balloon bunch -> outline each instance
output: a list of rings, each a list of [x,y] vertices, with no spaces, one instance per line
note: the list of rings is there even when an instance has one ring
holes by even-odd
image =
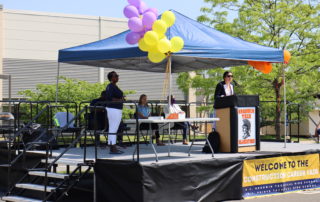
[[[148,58],[151,62],[158,63],[162,61],[166,56],[173,52],[177,52],[181,50],[184,46],[184,42],[182,38],[176,36],[169,40],[166,36],[167,29],[172,26],[175,22],[175,16],[173,12],[169,11],[166,11],[162,14],[161,19],[157,20],[153,23],[152,30],[146,32],[143,38],[139,40],[139,48],[143,51],[148,52]]]
[[[265,74],[269,74],[272,70],[272,64],[268,62],[254,61],[248,61],[248,64],[252,66],[259,71]]]
[[[129,5],[124,8],[124,15],[129,19],[128,26],[131,31],[127,34],[126,39],[127,43],[132,44],[138,43],[139,48],[143,51],[148,52],[148,59],[152,62],[157,63],[162,61],[168,55],[173,52],[177,52],[181,50],[184,45],[184,40],[180,37],[174,37],[169,40],[166,36],[167,29],[172,26],[175,22],[175,17],[174,13],[170,11],[166,11],[162,14],[161,19],[157,20],[158,16],[158,11],[154,8],[148,8],[146,4],[141,0],[128,0]]]
[[[256,69],[265,74],[267,74],[271,72],[272,70],[272,64],[268,62],[254,61],[248,61],[248,64],[252,66]],[[283,63],[288,64],[291,58],[291,55],[289,51],[288,50],[284,50],[283,53],[284,60]]]
[[[158,16],[158,12],[156,8],[148,8],[146,4],[141,0],[128,0],[129,5],[126,6],[123,11],[124,15],[129,19],[128,22],[128,26],[131,31],[127,34],[126,39],[127,43],[132,44],[136,44],[143,37],[146,32],[152,29],[152,25],[156,20]]]

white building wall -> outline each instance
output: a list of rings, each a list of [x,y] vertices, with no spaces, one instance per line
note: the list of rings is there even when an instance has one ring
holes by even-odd
[[[12,97],[20,97],[18,91],[35,88],[36,84],[41,83],[51,84],[56,82],[57,66],[58,50],[88,43],[112,36],[128,29],[126,19],[88,16],[24,11],[8,10],[4,10],[3,13],[3,47],[3,73],[12,75]],[[123,90],[136,90],[137,94],[128,98],[135,99],[142,93],[148,94],[149,99],[162,99],[162,87],[164,75],[146,72],[126,71],[115,70],[121,74],[121,80],[119,84]],[[60,75],[92,82],[99,82],[99,68],[93,67],[61,64],[61,68]],[[174,82],[173,91],[178,99],[184,99],[183,95]],[[106,68],[102,73],[101,79],[106,79],[106,74],[115,69],[110,69]],[[3,96],[7,98],[7,91],[8,85],[3,85]]]
[[[1,4],[0,6],[0,74],[3,74],[3,54],[4,50],[3,48],[4,44],[3,33],[3,9]],[[4,80],[0,79],[0,100],[2,100],[3,96],[2,92],[3,90],[3,81]]]
[[[4,20],[5,58],[38,59],[48,60],[57,59],[57,54],[59,49],[83,44],[99,40],[99,17],[86,16],[45,13],[38,12],[22,11],[4,10]],[[117,34],[127,29],[127,22],[123,19],[101,17],[101,28],[102,38],[104,38]]]

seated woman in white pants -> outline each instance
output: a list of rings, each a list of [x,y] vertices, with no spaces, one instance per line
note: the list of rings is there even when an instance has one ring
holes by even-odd
[[[109,126],[108,137],[108,143],[110,146],[110,154],[122,154],[123,152],[116,147],[117,132],[121,121],[123,105],[124,97],[123,93],[116,84],[119,80],[119,75],[115,72],[113,71],[108,73],[108,80],[111,82],[107,85],[106,90],[106,99],[108,103],[107,102],[106,108],[108,119]],[[115,103],[110,103],[111,101]]]

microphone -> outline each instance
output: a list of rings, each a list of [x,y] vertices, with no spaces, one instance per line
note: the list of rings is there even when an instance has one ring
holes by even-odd
[[[236,86],[240,86],[240,84],[235,80],[233,80],[233,81],[235,85]]]

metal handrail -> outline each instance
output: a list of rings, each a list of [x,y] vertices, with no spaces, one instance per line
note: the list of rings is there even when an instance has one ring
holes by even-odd
[[[81,139],[81,137],[83,137],[83,133],[81,136],[81,132],[80,135],[71,143],[69,145],[64,151],[60,153],[60,155],[55,158],[55,160],[48,165],[47,168],[48,169],[60,159],[63,155]],[[57,127],[57,131],[58,131],[62,132],[64,130],[68,129],[69,125],[81,115],[86,109],[85,107],[84,109],[83,109],[71,119],[69,121],[67,118],[68,121],[64,127],[58,128]],[[60,132],[56,133],[58,134]],[[53,140],[52,138],[51,142]],[[86,147],[85,148],[86,150]]]
[[[86,136],[87,132],[85,130],[82,134],[81,132],[80,134],[73,142],[69,144],[69,146],[56,157],[55,158],[52,162],[48,163],[48,154],[47,156],[45,166],[45,191],[48,184],[48,179],[47,174],[52,166],[68,151],[75,145],[76,145],[83,136],[85,136],[84,149],[84,162],[86,162],[86,151],[87,147],[86,142]],[[65,126],[57,130],[60,131],[60,132],[68,128],[68,127],[73,121],[79,117],[80,117],[83,112],[87,112],[88,106],[85,106],[73,119],[69,120]],[[137,138],[138,143],[139,143],[139,139],[138,130],[137,131]],[[49,139],[51,140],[47,142],[48,146],[53,139]],[[104,102],[105,104],[110,103],[116,103],[114,102]],[[126,102],[119,102],[122,103],[131,103],[128,101]],[[139,151],[139,144],[137,146],[137,150]],[[137,157],[137,158],[139,162],[139,152]],[[46,200],[48,196],[46,196],[45,195],[44,200]],[[133,104],[137,107],[136,103],[134,101]],[[95,108],[100,107],[95,105],[95,106],[92,107]],[[46,155],[48,152],[48,148],[47,146]],[[96,104],[100,104],[102,103],[98,103]],[[137,120],[137,124],[138,122],[138,118]],[[96,145],[95,143],[95,147],[96,149]]]
[[[13,141],[21,136],[23,131],[24,131],[29,127],[30,127],[32,123],[36,120],[47,110],[48,110],[48,104],[45,108],[40,111],[38,115],[35,116],[32,120],[16,133],[15,133],[13,137],[9,137],[9,141],[8,162],[8,190],[10,190],[11,182],[11,168],[22,156],[23,158],[26,153],[26,151],[31,147],[26,146],[23,142],[23,152],[19,154],[12,160],[11,157],[12,153],[11,146],[12,141]],[[39,138],[41,138],[43,134],[38,137]]]

